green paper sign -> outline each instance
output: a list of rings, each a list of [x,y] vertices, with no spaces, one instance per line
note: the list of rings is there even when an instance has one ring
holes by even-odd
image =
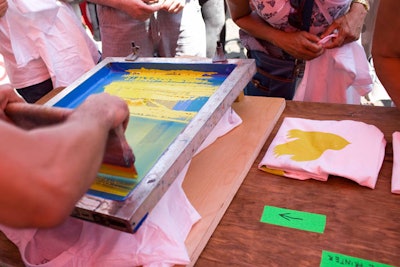
[[[312,232],[323,233],[325,228],[326,222],[326,216],[324,215],[312,213],[293,210],[282,208],[270,206],[265,206],[262,216],[260,220],[261,222],[292,228],[308,231]]]
[[[322,251],[322,255],[321,260],[320,267],[352,267],[356,266],[363,267],[393,267],[393,266],[375,262],[345,255],[327,251]]]

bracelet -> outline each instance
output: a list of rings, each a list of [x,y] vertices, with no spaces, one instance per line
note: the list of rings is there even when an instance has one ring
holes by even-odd
[[[358,3],[364,6],[365,10],[368,12],[370,8],[369,1],[367,0],[352,0],[352,4],[354,3]]]

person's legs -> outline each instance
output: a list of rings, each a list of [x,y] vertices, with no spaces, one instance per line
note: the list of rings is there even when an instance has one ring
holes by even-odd
[[[102,45],[102,52],[103,58],[108,57],[125,57],[132,53],[132,42],[139,47],[139,56],[148,57],[152,57],[154,52],[154,47],[149,28],[150,20],[144,21],[135,20],[132,17],[125,13],[116,9],[99,5],[97,7]]]
[[[206,55],[205,25],[202,17],[200,7],[197,0],[188,0],[182,12],[176,14],[172,14],[165,11],[158,11],[156,17],[156,22],[159,34],[158,51],[158,55],[164,57],[187,56],[194,56],[205,57]]]
[[[216,45],[217,41],[220,41],[220,35],[223,28],[225,24],[225,13],[224,0],[200,0],[201,9],[203,18],[205,23],[206,30],[207,52],[206,51],[207,57],[211,58],[214,56],[216,49]]]

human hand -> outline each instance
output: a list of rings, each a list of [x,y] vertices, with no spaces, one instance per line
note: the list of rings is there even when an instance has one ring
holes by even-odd
[[[130,0],[122,3],[127,3],[122,5],[120,9],[135,19],[144,21],[151,17],[152,14],[162,8],[162,3],[159,2],[161,1],[153,0]]]
[[[107,93],[100,93],[91,95],[75,110],[78,112],[85,112],[85,114],[89,116],[93,116],[93,119],[98,119],[106,123],[110,130],[118,128],[122,125],[124,130],[126,129],[129,119],[129,109],[125,101],[117,96],[113,96]]]
[[[170,13],[178,13],[184,8],[186,1],[184,0],[165,0],[162,5],[162,9],[163,9]]]
[[[104,93],[90,95],[69,117],[68,120],[80,120],[79,124],[93,124],[99,127],[96,131],[99,135],[106,134],[108,136],[104,153],[103,158],[104,163],[128,167],[132,166],[135,159],[132,150],[129,145],[125,136],[125,131],[127,127],[129,119],[129,110],[128,106],[124,100],[116,96]]]
[[[324,44],[324,48],[329,49],[339,47],[347,43],[352,42],[359,39],[363,25],[365,17],[367,13],[365,9],[362,5],[358,4],[353,4],[350,9],[348,13],[341,17],[335,20],[325,31],[321,36],[321,39],[333,33],[337,32],[337,37],[332,39],[332,41]]]
[[[0,85],[0,106],[1,110],[4,110],[8,103],[17,102],[27,102],[18,94],[17,94],[13,87],[9,84],[3,84],[5,85]]]
[[[8,8],[8,4],[7,0],[0,0],[0,17],[3,17],[5,14]]]
[[[289,32],[291,33],[280,31],[280,38],[277,38],[274,44],[281,48],[294,57],[298,59],[309,60],[313,59],[321,55],[324,51],[323,45],[317,44],[321,39],[317,36],[308,32],[303,31],[297,32]]]
[[[3,84],[5,85],[0,85],[0,119],[10,121],[5,114],[4,111],[7,105],[7,104],[15,102],[25,102],[25,101],[21,96],[16,93],[13,87],[9,84]]]

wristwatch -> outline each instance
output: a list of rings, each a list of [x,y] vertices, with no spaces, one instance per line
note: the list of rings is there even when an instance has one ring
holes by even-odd
[[[363,5],[367,12],[368,12],[370,8],[369,1],[367,0],[352,0],[352,4],[354,3],[358,3],[362,5]]]

